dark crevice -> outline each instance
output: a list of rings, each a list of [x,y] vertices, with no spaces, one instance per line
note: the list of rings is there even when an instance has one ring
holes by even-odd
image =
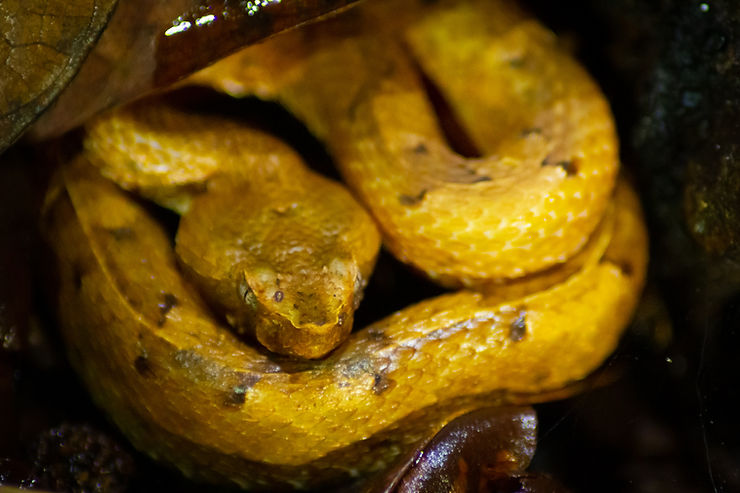
[[[256,97],[234,98],[220,93],[210,88],[198,86],[189,86],[172,91],[164,96],[167,102],[187,111],[201,114],[214,115],[231,119],[265,132],[279,139],[296,151],[307,165],[319,173],[336,180],[340,178],[333,160],[324,146],[299,119],[278,103],[262,100]]]
[[[440,129],[444,136],[447,143],[453,151],[466,158],[479,158],[483,156],[471,137],[458,117],[454,109],[449,102],[438,85],[427,75],[419,63],[411,57],[413,66],[417,73],[425,91],[428,99],[436,115]]]

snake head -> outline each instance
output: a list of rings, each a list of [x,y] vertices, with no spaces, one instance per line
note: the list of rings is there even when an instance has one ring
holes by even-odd
[[[245,281],[240,287],[247,310],[252,312],[249,322],[256,338],[265,347],[275,352],[307,358],[317,358],[325,355],[343,341],[351,331],[354,311],[362,292],[364,281],[357,265],[351,258],[336,257],[325,262],[320,261],[321,256],[303,248],[290,253],[292,268],[277,270],[267,266],[245,270],[243,274]]]
[[[342,188],[325,178],[301,176],[301,187],[286,185],[281,181],[264,179],[262,185],[212,183],[207,192],[194,199],[192,208],[181,219],[176,240],[179,259],[192,280],[237,332],[256,338],[264,347],[276,353],[303,358],[318,358],[324,356],[346,339],[352,328],[353,314],[375,261],[380,239],[376,227],[365,211]]]

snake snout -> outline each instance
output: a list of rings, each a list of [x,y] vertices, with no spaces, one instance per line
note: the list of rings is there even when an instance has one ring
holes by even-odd
[[[307,358],[322,357],[343,341],[352,329],[353,312],[357,299],[357,279],[361,278],[358,266],[349,259],[335,258],[327,262],[295,262],[303,267],[291,272],[277,273],[264,271],[249,276],[248,282],[252,287],[250,296],[256,301],[255,334],[258,341],[268,349],[278,353]]]

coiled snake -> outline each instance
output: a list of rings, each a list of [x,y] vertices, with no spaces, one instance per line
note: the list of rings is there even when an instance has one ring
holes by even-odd
[[[615,183],[618,168],[617,141],[608,106],[595,84],[538,23],[500,1],[372,2],[327,21],[274,38],[198,75],[195,80],[231,91],[275,99],[301,118],[326,144],[351,189],[370,215],[336,184],[313,174],[279,141],[238,123],[145,101],[104,116],[87,126],[84,149],[62,166],[46,200],[44,226],[59,265],[58,313],[70,357],[97,401],[137,447],[195,477],[249,487],[309,487],[382,469],[415,443],[461,413],[491,403],[537,401],[537,395],[585,377],[613,350],[635,307],[645,275],[646,237],[637,199],[626,183]],[[350,334],[352,314],[373,264],[380,237],[393,254],[444,285],[464,289],[418,303]],[[483,157],[465,158],[449,149],[424,90],[425,77],[440,88]],[[174,251],[170,237],[145,206],[121,188],[136,191],[183,213]],[[233,327],[275,352],[316,359],[282,358],[245,342],[209,310],[216,305]]]

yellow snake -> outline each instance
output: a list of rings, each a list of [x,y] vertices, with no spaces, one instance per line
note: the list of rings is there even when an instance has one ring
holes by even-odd
[[[323,23],[298,30],[246,50],[195,79],[239,93],[275,98],[300,117],[327,145],[348,184],[382,230],[384,242],[397,257],[448,286],[467,288],[418,303],[348,335],[352,311],[375,259],[378,237],[365,212],[334,184],[303,169],[294,153],[272,138],[237,123],[145,102],[102,117],[88,126],[84,149],[61,167],[46,199],[44,227],[59,265],[58,315],[71,359],[97,401],[138,448],[176,466],[188,476],[250,488],[313,487],[382,470],[419,441],[462,412],[492,403],[536,401],[538,395],[587,376],[613,349],[637,302],[645,275],[646,236],[637,198],[624,181],[614,186],[618,166],[617,141],[607,103],[588,75],[558,47],[552,34],[516,10],[499,1],[419,2],[371,2]],[[465,158],[450,150],[424,91],[424,76],[440,87],[483,157]],[[145,206],[121,188],[135,190],[183,213],[174,251],[170,237]],[[199,282],[210,305],[221,307],[228,322],[277,352],[319,359],[284,358],[253,346],[225,327],[189,281]],[[317,243],[299,244],[297,229],[320,233]],[[360,253],[342,249],[360,243]],[[270,252],[274,239],[283,253]]]

